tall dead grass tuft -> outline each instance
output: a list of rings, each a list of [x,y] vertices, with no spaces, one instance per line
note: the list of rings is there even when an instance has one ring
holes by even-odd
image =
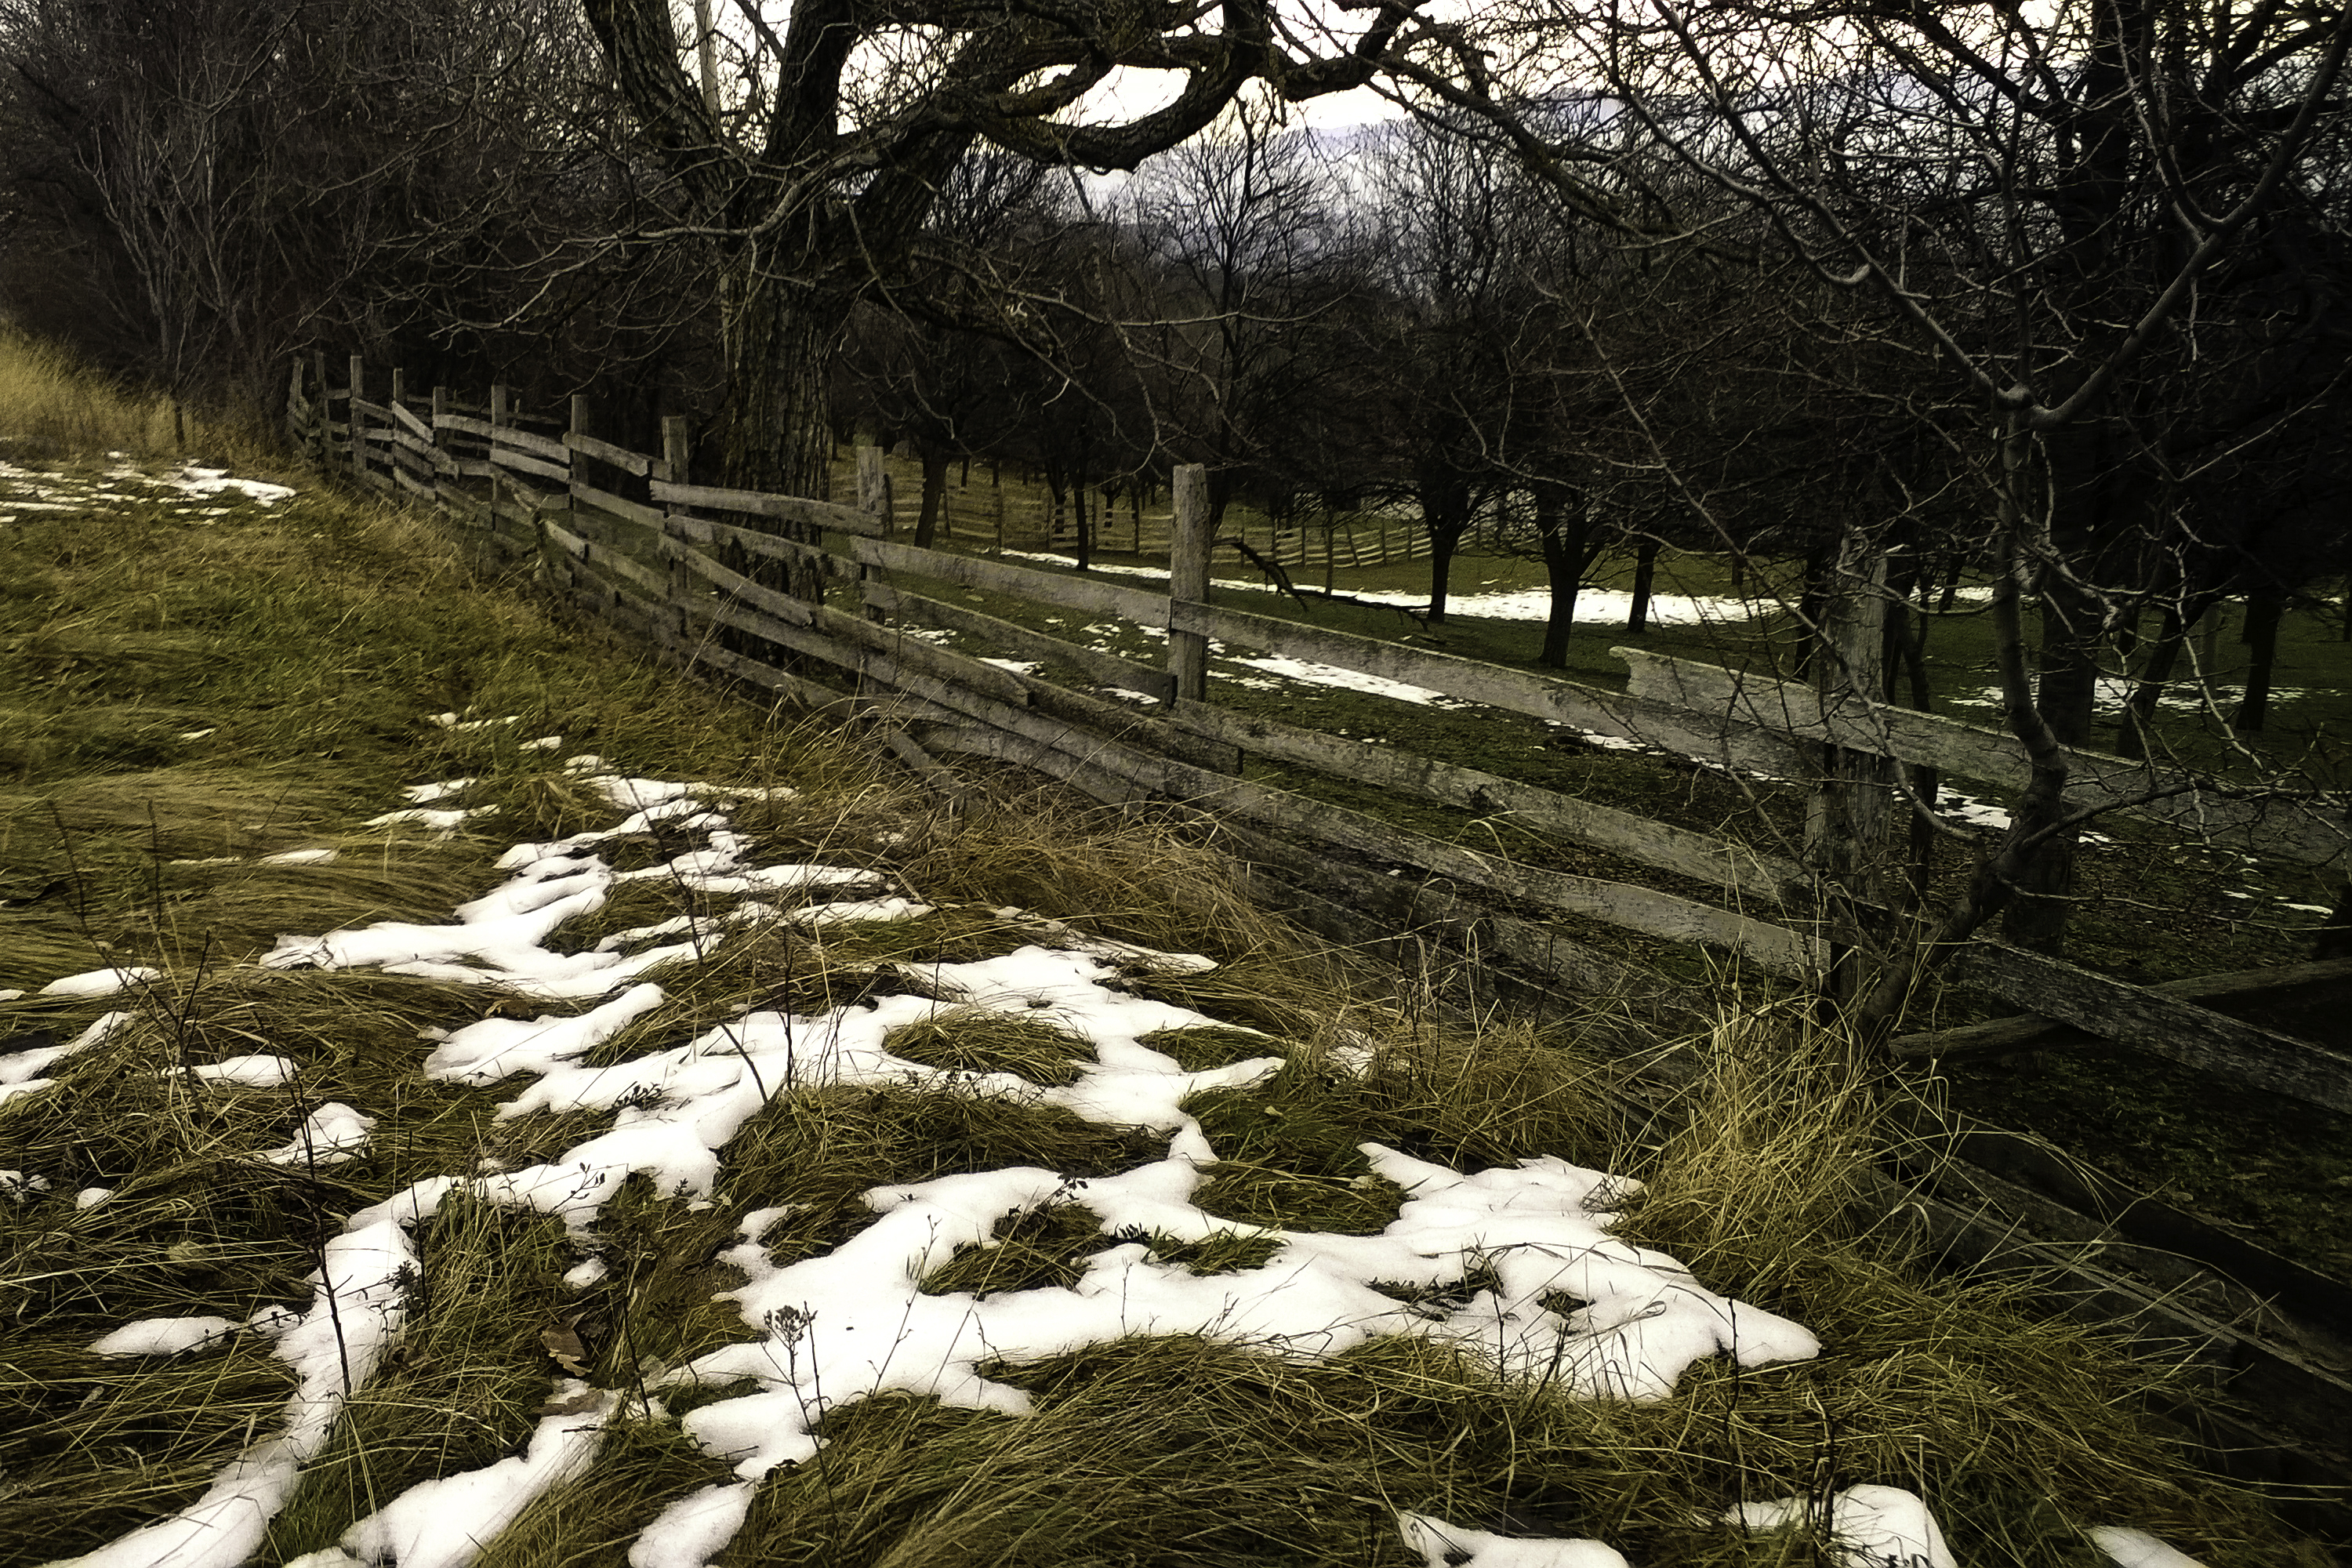
[[[77,364],[66,354],[5,324],[0,324],[0,449],[16,456],[94,458],[117,451],[146,458],[195,454],[226,460],[247,460],[269,455],[268,441],[240,421],[192,414],[184,422],[186,451],[183,453],[182,428],[169,396],[128,388]]]

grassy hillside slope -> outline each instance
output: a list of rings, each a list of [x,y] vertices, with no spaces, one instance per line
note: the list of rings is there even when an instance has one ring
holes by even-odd
[[[1845,1067],[1839,1043],[1769,1016],[1726,1026],[1711,1072],[1668,1121],[1633,1122],[1570,1029],[1454,1028],[1250,906],[1212,849],[999,779],[951,813],[857,736],[683,685],[634,651],[550,621],[518,586],[479,577],[425,521],[326,493],[305,478],[129,462],[53,446],[0,475],[0,1563],[1409,1563],[1500,1560],[1485,1536],[1590,1540],[1637,1564],[1874,1562],[1831,1540],[1896,1488],[1926,1501],[1958,1562],[2088,1564],[2100,1527],[2147,1530],[2213,1564],[2322,1562],[2253,1500],[2199,1475],[2141,1413],[2161,1376],[1995,1291],[1926,1279],[1895,1217],[1855,1212],[1882,1089]],[[1796,1500],[1782,1529],[1740,1507]],[[284,478],[282,499],[217,480]]]

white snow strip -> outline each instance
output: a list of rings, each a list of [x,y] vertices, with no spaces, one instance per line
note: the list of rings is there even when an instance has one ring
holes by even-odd
[[[257,1155],[263,1162],[289,1166],[326,1165],[348,1162],[362,1153],[375,1120],[341,1102],[330,1101],[310,1111],[288,1144]]]
[[[164,977],[163,970],[143,966],[125,966],[96,970],[61,977],[42,987],[38,994],[47,996],[90,997],[110,994],[133,986],[159,982]]]
[[[667,1507],[642,1532],[626,1555],[629,1568],[703,1568],[741,1528],[757,1489],[751,1482],[704,1486]]]
[[[1832,1498],[1827,1521],[1841,1568],[1883,1568],[1891,1563],[1906,1568],[1958,1568],[1936,1521],[1924,1501],[1907,1489],[1866,1483],[1848,1488]],[[1821,1510],[1813,1500],[1792,1497],[1770,1501],[1744,1503],[1726,1513],[1726,1521],[1759,1533],[1794,1528],[1818,1517]]]
[[[427,783],[403,787],[402,795],[410,805],[429,805],[457,795],[479,781],[475,776],[451,780]]]
[[[544,1074],[608,1039],[631,1022],[661,1004],[664,995],[658,986],[643,983],[612,1001],[576,1016],[565,1017],[545,1015],[530,1021],[491,1016],[455,1030],[438,1044],[424,1066],[428,1078],[487,1084],[522,1072]]]
[[[796,923],[813,926],[851,922],[884,922],[917,919],[933,912],[935,906],[915,903],[900,896],[876,900],[836,901],[808,906],[793,912],[789,918]]]
[[[1026,1396],[979,1373],[987,1359],[1030,1360],[1131,1334],[1195,1334],[1307,1358],[1335,1353],[1382,1332],[1428,1332],[1484,1357],[1506,1375],[1555,1382],[1572,1394],[1662,1398],[1691,1360],[1727,1350],[1748,1366],[1812,1356],[1818,1342],[1798,1324],[1709,1292],[1671,1259],[1609,1237],[1599,1215],[1633,1186],[1550,1158],[1469,1175],[1366,1144],[1375,1172],[1408,1189],[1397,1220],[1378,1237],[1263,1230],[1278,1248],[1260,1268],[1200,1277],[1132,1242],[1090,1255],[1076,1285],[974,1297],[921,1294],[918,1283],[965,1245],[989,1245],[998,1220],[1054,1200],[1083,1203],[1111,1235],[1135,1231],[1188,1241],[1247,1229],[1202,1212],[1191,1198],[1215,1153],[1180,1102],[1192,1091],[1250,1084],[1280,1066],[1275,1058],[1192,1074],[1138,1041],[1155,1030],[1208,1024],[1200,1015],[1107,989],[1102,959],[1032,947],[1003,957],[926,970],[926,980],[963,1005],[1044,1015],[1092,1041],[1097,1059],[1067,1088],[1006,1087],[1099,1121],[1167,1130],[1168,1157],[1116,1176],[1073,1184],[1054,1171],[1022,1166],[873,1190],[866,1198],[881,1217],[830,1253],[779,1269],[750,1241],[724,1255],[751,1277],[731,1297],[767,1337],[713,1351],[688,1369],[694,1382],[760,1381],[761,1392],[701,1407],[685,1417],[687,1431],[748,1480],[817,1451],[812,1423],[827,1406],[885,1389],[904,1389],[955,1405],[1024,1412]],[[693,1125],[699,1102],[732,1130],[760,1098],[747,1078],[811,1083],[938,1077],[887,1055],[887,1031],[929,1016],[937,1005],[898,996],[812,1020],[753,1014],[733,1027],[740,1065],[715,1054],[639,1059],[624,1073],[551,1075],[510,1108],[556,1110],[631,1097],[615,1133]],[[1411,1307],[1371,1287],[1373,1281],[1463,1288],[1463,1305]],[[686,1139],[671,1139],[681,1191],[701,1190],[710,1176],[685,1167]],[[580,1184],[583,1149],[548,1172]],[[646,1089],[656,1088],[676,1107],[639,1109]],[[971,1091],[1003,1092],[982,1074]],[[655,1158],[650,1137],[633,1156]]]
[[[397,1563],[399,1568],[466,1568],[534,1500],[557,1485],[587,1472],[600,1448],[604,1425],[618,1399],[612,1392],[596,1393],[577,1379],[561,1379],[556,1385],[556,1400],[571,1404],[588,1394],[595,1403],[586,1411],[542,1417],[524,1453],[479,1469],[430,1479],[411,1488],[377,1512],[356,1522],[341,1538],[341,1548],[365,1563]]]
[[[288,866],[332,864],[340,858],[340,850],[324,847],[286,851],[262,857],[259,863],[266,865]]]
[[[103,1040],[135,1016],[128,1012],[106,1013],[70,1040],[58,1045],[33,1047],[0,1056],[0,1086],[32,1086],[34,1079],[58,1061]]]
[[[167,1356],[221,1347],[243,1327],[239,1322],[212,1315],[143,1320],[126,1324],[89,1345],[89,1352],[105,1356]]]
[[[298,493],[288,486],[230,477],[226,469],[198,467],[190,463],[160,482],[198,498],[214,496],[227,492],[236,492],[265,507],[293,497]]]
[[[431,828],[446,836],[452,834],[470,817],[495,816],[499,809],[495,804],[473,808],[406,807],[385,813],[365,820],[362,826],[369,827],[385,827],[414,825]]]
[[[1655,626],[1727,623],[1780,613],[1787,607],[1776,599],[1652,595],[1647,619]],[[1549,586],[1448,595],[1446,613],[1482,618],[1541,621],[1549,618],[1551,598]],[[1580,624],[1629,620],[1633,595],[1628,590],[1586,587],[1580,590],[1576,605]],[[1427,592],[1399,590],[1345,590],[1342,596],[1357,602],[1418,609],[1430,604]],[[1169,573],[1163,568],[1097,563],[1090,571],[1165,582]],[[1003,557],[1068,567],[1071,563],[1067,555],[1007,550]],[[1278,591],[1260,578],[1215,579],[1214,587],[1268,593]]]
[[[1236,658],[1232,662],[1302,683],[1351,689],[1413,703],[1445,708],[1461,708],[1468,705],[1436,690],[1357,671],[1284,656],[1268,656]]]
[[[268,1524],[293,1491],[302,1466],[324,1445],[348,1391],[365,1385],[402,1320],[404,1290],[399,1279],[418,1262],[389,1204],[354,1215],[342,1234],[328,1241],[311,1309],[278,1333],[278,1354],[295,1368],[299,1383],[286,1409],[282,1432],[245,1450],[196,1501],[89,1553],[50,1566],[68,1568],[237,1568],[259,1547]],[[413,1200],[406,1218],[417,1216]]]
[[[215,1063],[196,1066],[188,1069],[191,1076],[200,1080],[261,1088],[276,1088],[294,1080],[301,1070],[299,1063],[275,1054],[249,1054],[227,1058]]]
[[[1591,1540],[1511,1538],[1451,1523],[1432,1515],[1401,1512],[1396,1517],[1406,1547],[1421,1554],[1426,1568],[1629,1568],[1624,1556],[1605,1544]]]
[[[2094,1546],[2119,1568],[2203,1568],[2201,1563],[2147,1532],[2131,1528],[2108,1526],[2093,1528],[2087,1532]]]

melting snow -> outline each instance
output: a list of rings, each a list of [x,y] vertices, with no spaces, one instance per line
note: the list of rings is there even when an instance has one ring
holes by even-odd
[[[1401,1512],[1397,1520],[1406,1547],[1421,1554],[1426,1568],[1629,1568],[1622,1555],[1605,1544],[1587,1540],[1511,1538],[1451,1523],[1432,1515]]]
[[[1841,1568],[1884,1568],[1890,1563],[1906,1568],[1958,1568],[1936,1521],[1922,1500],[1906,1489],[1868,1483],[1849,1488],[1831,1498],[1826,1520]],[[1727,1512],[1726,1519],[1754,1532],[1790,1529],[1819,1518],[1822,1512],[1818,1500],[1795,1497],[1743,1504]]]
[[[160,981],[164,977],[162,970],[142,966],[125,966],[81,973],[54,980],[40,989],[39,994],[47,996],[88,997],[110,994],[133,986]]]
[[[107,1356],[169,1356],[220,1346],[243,1325],[225,1318],[207,1315],[136,1321],[107,1334],[88,1347],[92,1353]]]
[[[271,1163],[296,1166],[337,1164],[357,1157],[363,1150],[375,1120],[341,1102],[326,1102],[310,1112],[288,1144],[262,1153],[257,1157]]]
[[[2094,1528],[2087,1532],[2095,1547],[2120,1568],[2203,1568],[2200,1563],[2156,1537],[2139,1530],[2111,1526]]]

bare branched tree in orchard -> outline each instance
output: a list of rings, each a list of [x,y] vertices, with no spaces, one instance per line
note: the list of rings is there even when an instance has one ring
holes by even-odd
[[[1342,362],[1331,319],[1357,283],[1362,247],[1343,210],[1343,194],[1332,153],[1311,132],[1286,125],[1276,104],[1246,95],[1210,131],[1148,163],[1122,195],[1121,210],[1161,270],[1162,314],[1145,345],[1169,380],[1168,411],[1187,458],[1206,464],[1212,527],[1219,525],[1237,490],[1254,491],[1263,504],[1300,485],[1329,480],[1298,436],[1311,425],[1306,411],[1330,400],[1333,377],[1360,369]]]
[[[1388,429],[1401,481],[1417,502],[1431,542],[1430,621],[1445,618],[1451,565],[1475,517],[1528,480],[1527,465],[1539,443],[1544,391],[1535,372],[1550,358],[1544,345],[1552,324],[1532,277],[1535,248],[1528,189],[1507,153],[1470,121],[1406,121],[1387,129],[1369,157],[1365,178],[1372,210],[1373,247],[1386,309],[1371,327],[1390,405]]]
[[[1556,195],[1647,242],[1677,235],[1726,253],[1749,242],[1721,231],[1727,205],[1761,220],[1752,255],[1790,260],[1857,306],[1847,330],[1873,337],[1868,384],[1967,476],[1979,552],[1992,565],[2001,700],[2033,769],[2010,832],[1980,859],[1960,895],[1885,970],[1866,1015],[1890,1018],[1924,955],[2010,910],[2011,935],[2053,946],[2062,931],[2071,845],[2084,816],[2068,796],[2069,751],[2091,741],[2098,689],[2147,614],[2165,610],[2174,637],[2202,594],[2278,576],[2280,518],[2257,515],[2251,477],[2347,466],[2347,139],[2352,120],[2342,80],[2352,13],[2342,6],[2183,5],[2137,0],[2069,0],[2042,7],[1685,5],[1643,0],[1606,14],[1531,0],[1482,15],[1495,57],[1523,60],[1529,85],[1573,76],[1624,104],[1646,134],[1643,162],[1595,161],[1591,145],[1547,140],[1536,118],[1506,105],[1480,58],[1449,72],[1433,57],[1396,66],[1457,106],[1482,110]],[[1842,552],[1850,587],[1864,592],[1881,540],[1864,529]],[[1660,158],[1700,184],[1706,201],[1656,202]],[[2025,616],[2039,602],[2039,655]]]
[[[1012,394],[1022,363],[1040,352],[1041,323],[1026,303],[1051,292],[1052,274],[1074,220],[1070,185],[1058,170],[982,146],[968,153],[946,179],[902,271],[878,287],[853,313],[840,367],[849,411],[881,436],[911,443],[923,475],[913,542],[930,546],[944,507],[948,469],[956,458],[1009,450],[1024,416],[1035,413]]]
[[[453,307],[449,293],[516,258],[514,214],[533,210],[552,223],[577,219],[584,142],[563,129],[590,73],[581,68],[577,27],[555,0],[394,0],[362,10],[320,0],[0,0],[0,100],[10,134],[0,142],[0,188],[6,199],[6,303],[30,326],[61,334],[108,368],[128,371],[169,391],[264,407],[281,391],[288,349],[317,336],[381,352],[414,325],[419,336]],[[483,315],[511,311],[511,283],[504,300],[480,304]]]
[[[730,362],[721,434],[727,479],[736,484],[814,495],[825,493],[831,439],[825,410],[826,368],[852,306],[878,281],[899,274],[940,189],[970,148],[982,142],[1045,164],[1125,170],[1200,132],[1250,82],[1262,79],[1293,100],[1361,84],[1409,19],[1417,0],[1387,8],[1345,46],[1318,54],[1286,47],[1271,0],[1233,0],[1202,10],[1139,0],[1016,6],[801,0],[776,24],[756,0],[739,0],[721,41],[740,57],[735,94],[705,93],[687,70],[691,41],[678,38],[667,0],[587,0],[587,16],[646,142],[675,184],[676,211],[665,233],[708,243],[721,271]],[[1087,97],[1118,68],[1171,73],[1182,83],[1171,102],[1145,113],[1103,121]]]

